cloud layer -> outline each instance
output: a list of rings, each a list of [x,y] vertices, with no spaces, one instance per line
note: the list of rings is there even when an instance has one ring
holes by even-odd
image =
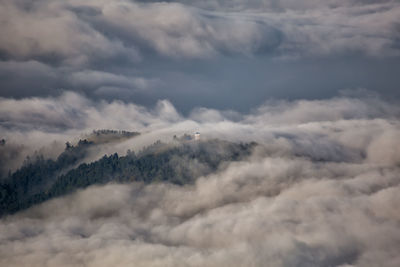
[[[287,56],[340,53],[355,51],[375,56],[399,55],[398,45],[399,31],[397,24],[400,8],[396,1],[372,1],[367,2],[325,1],[286,1],[256,1],[245,5],[240,13],[225,11],[217,6],[211,11],[193,7],[187,2],[183,4],[171,2],[137,3],[133,1],[108,1],[96,0],[86,1],[84,5],[79,1],[52,1],[42,0],[33,2],[17,1],[2,3],[2,17],[4,21],[1,31],[9,37],[0,41],[0,48],[5,57],[20,59],[37,59],[49,62],[64,61],[67,65],[84,64],[93,61],[121,56],[133,61],[141,59],[141,55],[149,49],[161,55],[180,58],[210,57],[216,54],[243,53],[270,53]],[[252,5],[265,7],[254,12]],[[230,1],[220,1],[222,7],[229,5]],[[236,3],[230,5],[241,6]]]
[[[160,100],[157,105],[150,109],[132,103],[128,104],[118,101],[93,101],[81,95],[71,92],[64,92],[60,97],[52,98],[0,99],[0,117],[2,137],[7,141],[5,146],[1,147],[5,155],[14,155],[2,164],[12,169],[21,164],[26,156],[38,151],[51,157],[61,152],[66,141],[75,142],[97,129],[117,129],[142,132],[142,135],[131,140],[102,149],[93,156],[93,160],[107,152],[125,154],[127,147],[138,149],[159,139],[169,141],[172,136],[200,130],[205,136],[221,138],[236,141],[256,141],[263,144],[273,144],[276,140],[287,142],[295,153],[308,154],[312,157],[331,160],[354,155],[366,155],[366,149],[372,141],[387,134],[389,141],[397,135],[397,121],[400,111],[396,103],[389,103],[380,99],[369,92],[360,90],[354,98],[344,96],[326,100],[270,101],[248,114],[242,114],[228,110],[222,111],[204,108],[193,109],[188,116],[181,115],[168,100]],[[386,137],[382,137],[382,144],[389,147],[391,143],[385,144]]]
[[[50,143],[50,136],[67,137],[95,126],[106,128],[119,128],[144,132],[140,137],[106,148],[109,152],[124,151],[128,147],[137,148],[141,145],[160,139],[169,140],[173,134],[200,130],[204,139],[216,137],[238,141],[256,140],[261,145],[249,160],[230,164],[226,169],[198,179],[195,184],[180,187],[166,184],[143,185],[138,184],[92,187],[69,196],[52,200],[15,215],[0,220],[0,266],[127,266],[264,266],[267,261],[270,266],[399,266],[400,260],[397,252],[400,245],[400,236],[398,232],[399,216],[400,126],[398,105],[388,103],[371,94],[356,98],[345,96],[327,100],[311,101],[306,100],[269,102],[248,114],[202,108],[194,110],[189,116],[180,115],[168,101],[162,101],[153,109],[117,102],[95,102],[69,91],[59,98],[36,98],[19,100],[1,99],[1,108],[10,105],[21,107],[11,112],[0,111],[1,122],[8,121],[7,127],[2,129],[16,143],[20,136],[40,135]]]
[[[260,144],[248,160],[229,164],[224,169],[198,179],[195,184],[180,187],[166,184],[135,184],[95,186],[62,198],[52,200],[0,220],[0,266],[266,266],[400,266],[399,202],[400,145],[399,70],[400,64],[400,3],[395,0],[232,0],[178,1],[36,0],[0,0],[0,86],[0,139],[6,139],[0,145],[0,177],[20,167],[26,156],[37,152],[46,158],[55,157],[63,150],[66,140],[74,143],[96,129],[113,129],[142,132],[139,137],[95,146],[84,161],[89,162],[111,153],[125,154],[127,149],[137,150],[158,140],[170,141],[172,136],[200,131],[202,139],[217,138],[240,142],[256,141]],[[338,91],[351,88],[366,88],[370,91]]]
[[[268,97],[289,98],[329,98],[341,89],[365,87],[385,95],[398,97],[398,76],[395,71],[399,66],[399,26],[400,6],[397,1],[308,1],[240,1],[130,1],[126,0],[112,1],[99,0],[81,1],[50,0],[28,1],[4,1],[0,2],[0,15],[3,21],[0,25],[0,32],[7,37],[0,40],[0,58],[1,96],[16,97],[59,95],[62,90],[70,90],[86,94],[92,99],[122,99],[149,106],[161,98],[168,98],[181,110],[189,111],[195,106],[205,106],[217,108],[228,108],[227,99],[234,109],[246,110]]]

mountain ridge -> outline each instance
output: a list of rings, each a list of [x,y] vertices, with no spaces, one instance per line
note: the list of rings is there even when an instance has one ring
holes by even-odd
[[[46,160],[39,156],[36,160],[20,168],[5,180],[0,183],[0,216],[17,212],[56,197],[62,196],[83,188],[96,184],[140,182],[146,183],[165,182],[181,185],[192,183],[199,177],[210,173],[222,167],[222,163],[242,160],[249,156],[257,144],[253,142],[249,143],[235,143],[218,139],[202,140],[189,140],[174,138],[174,142],[166,143],[158,141],[136,153],[128,149],[126,155],[120,156],[116,153],[104,156],[96,161],[88,163],[83,163],[78,166],[63,173],[62,170],[78,162],[84,158],[88,149],[94,145],[93,141],[80,140],[75,147],[67,143],[65,150],[55,161],[50,159]]]

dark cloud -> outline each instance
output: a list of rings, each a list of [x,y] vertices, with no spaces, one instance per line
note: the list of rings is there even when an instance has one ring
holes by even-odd
[[[396,1],[392,0],[352,0],[348,1],[344,0],[303,0],[299,1],[293,0],[238,0],[231,1],[227,0],[207,0],[199,2],[200,1],[186,0],[179,0],[175,1],[171,0],[166,1],[156,0],[145,1],[143,0],[138,0],[134,1],[143,3],[150,2],[154,3],[159,2],[178,2],[183,4],[192,5],[211,10],[218,9],[234,11],[256,10],[271,11],[300,10],[310,9],[331,8],[333,9],[339,7],[350,7],[364,5],[370,5],[388,3],[392,3]]]

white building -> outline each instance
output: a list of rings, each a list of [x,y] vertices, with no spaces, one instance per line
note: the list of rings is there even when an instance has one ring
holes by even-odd
[[[196,140],[200,140],[200,133],[198,132],[197,131],[194,135],[194,139]]]

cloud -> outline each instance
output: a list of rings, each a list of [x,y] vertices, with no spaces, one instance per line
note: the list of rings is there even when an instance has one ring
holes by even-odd
[[[108,57],[112,57],[121,53],[134,59],[137,54],[133,48],[127,48],[119,41],[113,41],[108,39],[103,35],[93,29],[83,21],[77,19],[76,15],[72,12],[68,10],[66,5],[63,1],[51,2],[43,1],[23,3],[19,2],[1,2],[2,8],[1,14],[5,22],[1,27],[1,32],[9,38],[2,38],[0,45],[1,52],[8,58],[25,59],[40,59],[49,62],[63,62],[68,65],[84,64],[92,58],[86,56],[91,54],[99,58]]]
[[[2,131],[10,142],[16,144],[31,140],[43,146],[52,140],[75,136],[94,127],[142,131],[142,135],[120,143],[110,143],[85,160],[94,160],[105,153],[124,153],[127,148],[137,149],[158,139],[170,140],[174,134],[200,130],[203,138],[219,138],[237,141],[257,141],[260,145],[249,159],[229,164],[224,169],[199,178],[193,185],[177,186],[161,183],[149,185],[135,184],[95,186],[64,197],[51,200],[28,210],[0,219],[0,266],[11,266],[111,266],[124,266],[131,263],[137,266],[262,266],[267,262],[273,266],[396,266],[400,263],[397,251],[400,245],[398,205],[400,153],[398,147],[400,129],[398,105],[389,103],[374,95],[355,98],[345,96],[324,100],[270,101],[248,114],[202,108],[194,110],[189,116],[180,115],[171,103],[162,100],[152,109],[116,101],[93,101],[75,93],[67,92],[57,98],[1,99]]]
[[[218,266],[230,264],[234,266],[262,266],[266,261],[275,266],[397,266],[400,260],[396,254],[399,244],[398,225],[398,168],[376,168],[367,164],[335,163],[318,163],[305,159],[274,157],[267,157],[245,162],[233,164],[225,171],[199,179],[195,185],[180,187],[162,184],[145,186],[137,184],[93,187],[64,198],[53,200],[42,205],[3,220],[0,229],[2,242],[0,246],[1,264],[11,266],[39,266],[46,264],[53,266],[72,266],[81,264],[87,266],[123,266],[129,263],[138,266]]]
[[[60,1],[50,2],[44,0],[24,5],[18,2],[1,2],[4,21],[1,31],[10,38],[3,38],[0,44],[0,49],[8,58],[27,59],[40,59],[50,62],[61,61],[68,65],[85,64],[100,60],[121,57],[129,58],[135,62],[150,49],[161,55],[176,58],[206,58],[221,54],[248,54],[268,52],[280,56],[344,53],[355,51],[374,56],[398,55],[398,50],[396,45],[399,34],[396,25],[400,9],[397,3],[390,1],[371,4],[355,4],[347,4],[343,1],[332,1],[329,5],[320,0],[316,6],[314,1],[260,1],[259,5],[274,7],[257,13],[251,12],[251,2],[243,13],[220,11],[216,8],[212,11],[205,10],[178,3],[171,2],[145,3],[137,3],[130,1],[109,2],[100,0],[88,1],[84,5],[75,1],[70,2]],[[274,11],[289,8],[285,13]],[[307,13],[302,9],[313,7]]]
[[[399,33],[398,20],[400,7],[397,1],[307,1],[196,1],[116,1],[92,0],[88,1],[41,0],[37,1],[0,1],[0,15],[4,23],[0,24],[0,32],[7,37],[0,40],[0,77],[2,77],[0,95],[6,97],[58,96],[64,89],[86,94],[91,99],[123,100],[150,107],[160,99],[168,99],[182,112],[187,113],[195,107],[203,106],[216,109],[230,109],[246,111],[270,97],[290,99],[303,98],[311,99],[332,97],[341,89],[364,87],[390,97],[399,97],[397,87],[399,77],[395,71],[399,64]]]
[[[107,92],[106,88],[110,88],[110,93],[114,92],[118,92],[118,90],[112,90],[111,86],[118,86],[123,88],[141,90],[145,90],[157,83],[155,79],[145,79],[141,77],[128,77],[120,74],[106,73],[108,72],[89,70],[83,70],[85,71],[76,72],[72,73],[68,79],[69,82],[75,87],[85,87],[94,88],[98,90],[95,92]]]
[[[32,155],[34,151],[49,150],[53,151],[51,147],[57,148],[55,152],[43,154],[53,157],[62,151],[64,142],[68,141],[75,143],[93,130],[100,129],[116,129],[148,132],[157,129],[164,130],[169,124],[183,120],[172,104],[165,100],[161,101],[151,110],[144,107],[132,104],[126,104],[120,101],[107,102],[103,101],[96,102],[73,92],[65,92],[57,98],[52,97],[42,98],[35,97],[18,100],[5,98],[0,98],[0,127],[2,136],[6,141],[6,145],[2,149],[5,154],[14,154],[14,147],[23,145],[25,149],[19,149],[18,157],[5,157],[3,164],[12,170],[21,165],[26,156]],[[153,135],[146,143],[141,137],[142,146],[155,141]],[[94,157],[99,157],[98,153],[102,153],[109,148],[106,144]],[[126,153],[126,148],[122,143],[119,153]],[[59,142],[56,147],[54,141]]]
[[[28,98],[18,100],[4,98],[0,99],[0,117],[2,136],[11,144],[23,144],[31,149],[26,150],[22,159],[30,153],[43,147],[52,146],[52,142],[76,142],[82,134],[89,133],[94,129],[114,129],[138,131],[143,134],[130,141],[102,149],[90,159],[94,160],[106,153],[117,152],[124,155],[127,147],[138,149],[159,139],[169,141],[173,135],[179,135],[189,132],[201,131],[206,136],[228,139],[234,141],[256,141],[281,152],[288,150],[293,154],[306,156],[318,160],[344,161],[356,159],[360,160],[368,154],[370,159],[375,162],[386,162],[397,158],[395,140],[399,132],[397,119],[400,113],[398,106],[384,101],[375,96],[366,94],[364,98],[339,97],[327,100],[270,101],[248,114],[241,114],[231,111],[222,111],[203,108],[195,109],[187,116],[180,114],[168,100],[159,101],[153,108],[149,108],[119,101],[94,101],[73,92],[64,92],[60,97]],[[272,148],[277,140],[280,145],[286,143],[285,148]],[[381,152],[387,156],[383,160],[379,160]],[[387,154],[391,146],[393,154]]]
[[[76,142],[95,129],[109,129],[139,131],[141,136],[95,147],[84,161],[91,162],[106,154],[117,153],[123,156],[128,148],[136,150],[159,139],[168,142],[175,135],[200,131],[203,138],[219,138],[239,142],[257,141],[260,145],[249,160],[228,164],[225,169],[197,179],[195,184],[180,187],[166,184],[135,184],[95,186],[61,198],[55,199],[0,220],[0,266],[264,266],[266,262],[272,266],[399,266],[399,222],[400,110],[395,98],[392,103],[365,91],[328,98],[340,89],[366,87],[390,97],[398,92],[399,25],[400,7],[398,1],[358,0],[296,0],[118,1],[94,0],[84,1],[0,1],[0,32],[4,38],[0,38],[0,138],[7,141],[0,146],[1,176],[21,166],[24,159],[36,151],[47,158],[58,156],[66,141]]]

